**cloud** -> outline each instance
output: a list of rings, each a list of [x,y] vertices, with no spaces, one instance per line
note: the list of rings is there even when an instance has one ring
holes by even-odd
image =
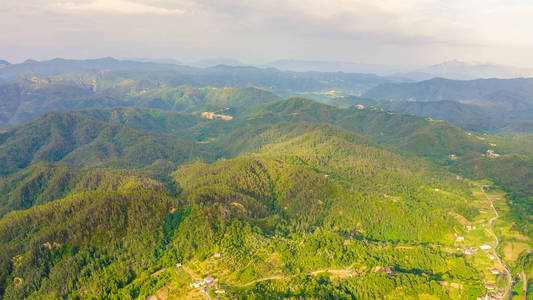
[[[224,56],[260,61],[281,58],[328,59],[382,63],[433,63],[450,59],[494,61],[505,64],[532,64],[529,55],[533,49],[533,17],[533,2],[528,0],[281,0],[0,0],[2,7],[0,11],[0,28],[3,28],[0,49],[14,57],[35,57],[36,48],[39,55],[56,56],[58,52],[82,56],[92,52],[96,55],[174,57],[182,60]]]
[[[212,18],[217,18],[231,30],[235,32],[244,32],[269,34],[274,31],[281,35],[292,35],[322,38],[327,40],[334,39],[343,39],[367,40],[379,43],[389,43],[393,44],[402,43],[425,44],[435,43],[458,44],[471,44],[477,41],[472,38],[473,28],[470,24],[454,20],[453,14],[447,14],[435,7],[436,0],[331,0],[327,1],[319,0],[256,0],[244,1],[222,0],[217,1],[199,0],[195,2],[209,13]]]
[[[70,1],[56,3],[56,7],[61,10],[67,12],[84,12],[97,13],[112,14],[135,15],[149,14],[158,15],[171,15],[182,14],[185,12],[180,9],[173,9],[155,6],[148,4],[135,2],[127,0],[93,0],[88,2]]]

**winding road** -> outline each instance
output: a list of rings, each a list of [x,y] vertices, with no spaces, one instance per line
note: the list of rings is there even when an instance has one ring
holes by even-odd
[[[504,263],[502,259],[498,253],[497,254],[497,249],[499,245],[499,240],[495,233],[495,227],[494,222],[499,218],[499,214],[495,207],[492,199],[486,194],[485,189],[485,185],[481,186],[481,190],[484,195],[490,203],[490,206],[494,213],[496,217],[491,218],[487,224],[492,230],[486,229],[486,232],[493,237],[495,241],[492,250],[494,255],[497,259],[499,263],[504,269],[507,275],[508,280],[508,284],[505,289],[504,295],[507,295],[509,300],[513,299],[511,291],[514,282],[512,274],[508,268]]]

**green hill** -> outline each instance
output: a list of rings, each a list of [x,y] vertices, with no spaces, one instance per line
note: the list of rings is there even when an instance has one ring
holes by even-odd
[[[446,122],[384,111],[374,107],[340,109],[297,97],[258,105],[241,104],[224,111],[232,120],[203,119],[198,111],[169,111],[129,107],[48,113],[35,120],[0,133],[0,254],[0,295],[5,299],[38,298],[141,299],[165,291],[188,298],[206,294],[189,283],[214,275],[218,280],[208,293],[214,297],[213,288],[225,288],[225,298],[297,297],[302,298],[402,298],[432,296],[441,299],[474,298],[484,293],[488,258],[484,255],[466,256],[456,236],[467,235],[473,245],[492,242],[485,234],[484,222],[490,208],[479,195],[479,184],[463,177],[493,181],[507,190],[510,213],[501,218],[515,223],[514,228],[530,235],[530,159],[505,152],[499,158],[481,157],[491,146],[492,138],[469,133]],[[231,90],[192,89],[187,101],[205,100],[208,105],[224,106],[224,99],[239,99]],[[465,224],[476,224],[481,229],[471,234]]]
[[[478,139],[457,127],[445,122],[428,120],[419,117],[383,111],[375,108],[356,109],[358,108],[341,109],[300,98],[295,98],[248,109],[241,115],[246,115],[248,119],[255,118],[261,123],[261,120],[275,122],[280,120],[293,121],[324,122],[339,126],[347,130],[354,131],[378,142],[422,156],[436,159],[445,157],[452,153],[482,152],[486,146]]]
[[[203,154],[202,146],[193,142],[162,135],[151,134],[131,129],[121,125],[117,125],[95,120],[79,114],[53,112],[47,114],[33,122],[14,128],[4,133],[0,133],[0,175],[7,175],[27,167],[32,163],[41,162],[62,162],[73,167],[83,168],[112,166],[122,168],[140,168],[168,161],[175,163],[184,162],[193,155]]]
[[[80,73],[50,77],[35,75],[27,75],[9,84],[0,85],[0,128],[7,128],[31,120],[49,111],[60,110],[65,111],[92,108],[134,107],[153,108],[172,111],[182,111],[218,110],[229,107],[251,106],[279,100],[278,96],[266,90],[250,87],[240,89],[207,87],[201,88],[195,88],[188,86],[170,87],[163,83],[156,81],[137,80],[103,72],[104,73]]]
[[[37,163],[6,178],[0,179],[0,188],[2,197],[0,200],[0,217],[8,212],[14,210],[20,210],[29,208],[35,205],[39,205],[62,198],[68,195],[88,191],[95,191],[110,192],[118,189],[122,186],[141,186],[148,182],[153,182],[148,173],[146,172],[119,170],[106,170],[98,169],[83,171],[72,169],[62,165],[57,165],[41,163]]]
[[[377,105],[384,108],[404,113],[410,113],[445,120],[464,127],[479,131],[495,131],[510,124],[531,120],[533,113],[533,78],[501,79],[451,80],[439,78],[429,80],[413,83],[385,83],[370,89],[364,93],[365,97],[381,100]]]
[[[389,151],[358,135],[330,125],[292,122],[259,127],[253,135],[243,136],[241,146],[232,149],[237,158],[208,163],[198,161],[183,165],[173,173],[178,198],[172,198],[167,185],[144,175],[112,170],[74,171],[61,167],[36,166],[13,176],[4,184],[8,199],[24,189],[40,190],[27,195],[34,207],[9,213],[0,220],[0,239],[5,246],[0,253],[3,266],[4,297],[8,299],[39,295],[50,297],[105,297],[134,298],[147,295],[173,279],[164,276],[154,278],[149,275],[160,268],[173,266],[178,262],[205,260],[218,249],[226,258],[216,264],[227,272],[226,282],[237,284],[260,278],[264,272],[300,274],[322,268],[336,268],[353,264],[361,266],[394,266],[395,271],[403,274],[402,281],[390,282],[393,287],[434,287],[427,292],[447,293],[443,288],[433,289],[441,276],[465,282],[467,291],[478,291],[480,277],[464,258],[450,255],[438,248],[424,250],[424,243],[452,245],[454,228],[460,227],[451,212],[473,219],[478,213],[470,204],[468,185],[422,160]],[[348,294],[369,292],[374,288],[364,284]],[[390,243],[409,243],[407,250],[393,248]],[[371,279],[386,282],[390,279],[369,273]],[[250,293],[260,293],[262,286],[250,286]],[[274,263],[267,258],[279,255],[280,263]],[[412,256],[416,264],[403,260],[404,255]],[[51,197],[63,198],[46,203]],[[321,282],[332,289],[333,283]],[[436,186],[446,192],[433,191]]]

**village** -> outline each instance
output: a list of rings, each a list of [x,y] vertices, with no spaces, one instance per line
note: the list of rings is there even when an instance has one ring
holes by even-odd
[[[453,248],[446,246],[446,251],[454,252],[465,257],[469,263],[475,265],[482,271],[484,292],[476,299],[506,299],[512,288],[514,281],[509,270],[498,252],[499,241],[494,232],[494,225],[499,216],[491,200],[484,192],[490,188],[484,184],[476,195],[483,212],[475,219],[470,221],[464,219],[461,223],[461,228],[457,228],[452,237]],[[194,298],[215,299],[226,298],[233,293],[235,288],[239,289],[256,284],[263,281],[276,280],[289,280],[297,275],[272,274],[239,284],[227,282],[226,275],[217,267],[224,258],[224,251],[212,253],[209,259],[199,262],[189,262],[186,266],[181,263],[176,264],[176,271],[187,274],[187,289],[181,291]],[[355,264],[342,268],[320,269],[304,273],[308,276],[316,276],[322,273],[327,273],[341,282],[356,277],[365,277],[371,274],[380,274],[393,277],[406,275],[403,271],[394,266],[379,266],[354,268]],[[453,290],[460,294],[464,288],[464,282],[440,280],[438,284]],[[383,198],[395,202],[402,200],[392,195],[383,194]],[[436,187],[431,187],[436,192],[446,192]],[[361,241],[367,244],[372,242],[364,239]],[[409,247],[409,245],[397,245],[397,247]],[[384,242],[383,247],[388,246]],[[324,178],[328,179],[327,173]]]

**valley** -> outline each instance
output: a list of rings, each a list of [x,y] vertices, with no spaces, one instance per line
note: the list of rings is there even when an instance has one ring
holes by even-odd
[[[472,222],[460,223],[464,228],[464,236],[455,236],[456,242],[452,245],[433,244],[427,245],[445,252],[465,253],[476,267],[483,275],[482,280],[487,290],[497,298],[504,299],[521,299],[521,297],[511,297],[510,292],[513,286],[522,284],[526,292],[528,280],[524,272],[520,273],[520,283],[514,278],[506,264],[516,265],[518,257],[510,257],[504,246],[500,245],[498,237],[495,233],[502,234],[502,229],[496,225],[500,223],[502,227],[508,226],[504,221],[500,220],[498,210],[505,211],[505,204],[501,202],[503,198],[502,191],[495,190],[489,193],[485,191],[489,186],[481,182],[472,182],[472,189],[477,190],[476,204],[485,214]],[[235,281],[235,274],[229,274],[225,268],[220,269],[221,261],[219,256],[203,262],[190,262],[190,267],[178,266],[172,272],[179,273],[181,268],[190,276],[181,278],[181,283],[173,282],[157,291],[158,299],[210,299],[218,296],[222,299],[232,299],[248,293],[244,292],[247,287],[254,286],[263,281],[290,281],[297,277],[315,277],[324,274],[330,280],[340,281],[382,273],[391,276],[402,276],[402,272],[390,270],[382,266],[376,266],[370,269],[366,266],[358,266],[354,263],[343,268],[333,269],[319,269],[310,271],[300,275],[293,275],[283,274],[282,270],[274,268],[263,274],[258,275],[258,279],[240,283]],[[210,276],[216,278],[216,289],[209,289],[206,293],[203,287],[196,288],[188,287],[188,283]],[[459,297],[464,286],[460,283],[441,280],[437,283],[451,291],[457,292],[456,296]],[[391,246],[396,249],[413,249],[413,245],[399,243]],[[518,232],[510,232],[500,237],[505,240],[510,236],[520,236]],[[521,236],[523,240],[529,247],[533,246],[531,239]],[[261,254],[271,258],[275,257],[277,253]],[[490,249],[481,249],[485,245],[490,245]],[[494,205],[495,202],[500,205],[497,210]],[[198,292],[204,290],[205,296]],[[456,216],[462,220],[466,220],[461,216]],[[180,297],[175,297],[171,295],[183,295]],[[180,289],[173,288],[180,285]],[[459,246],[455,250],[453,246]],[[524,300],[527,294],[523,294]],[[236,270],[237,273],[243,270]]]
[[[68,61],[31,63],[41,74],[17,74],[30,65],[4,67],[0,72],[8,82],[0,86],[1,123],[0,140],[0,255],[0,295],[2,299],[303,299],[526,299],[531,296],[533,278],[532,227],[533,151],[525,123],[480,122],[484,127],[465,125],[471,116],[487,116],[478,106],[486,97],[467,103],[437,99],[457,93],[470,96],[480,92],[478,84],[435,80],[443,87],[423,101],[370,99],[366,96],[400,90],[396,97],[411,93],[411,84],[391,83],[389,79],[361,74],[288,72],[270,69],[220,66],[204,69],[113,60]],[[495,84],[524,87],[529,81],[509,80]],[[423,92],[433,81],[416,84]],[[104,63],[109,69],[91,69]],[[495,82],[480,80],[480,87]]]

